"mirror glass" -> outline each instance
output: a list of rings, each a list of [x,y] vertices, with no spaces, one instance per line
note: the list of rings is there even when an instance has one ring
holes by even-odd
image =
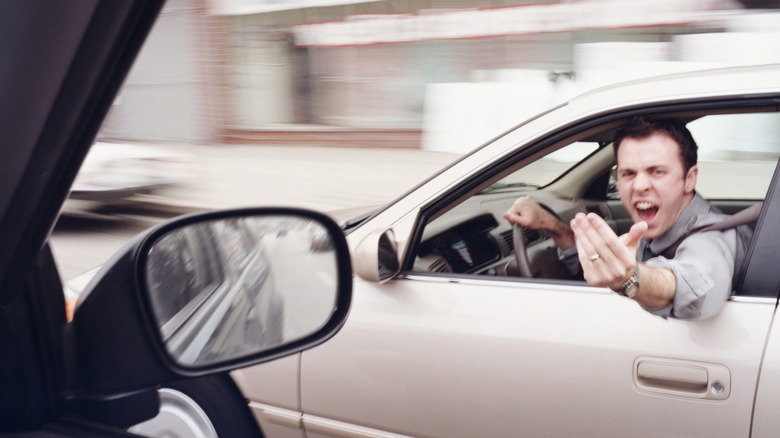
[[[338,283],[337,258],[329,231],[318,222],[306,217],[273,215],[268,216],[233,217],[188,224],[166,233],[153,244],[146,257],[146,284],[152,309],[164,343],[173,360],[185,367],[203,366],[259,353],[313,334],[328,321],[336,306]]]

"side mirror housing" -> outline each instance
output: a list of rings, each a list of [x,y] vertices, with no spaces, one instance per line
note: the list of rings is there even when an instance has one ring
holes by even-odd
[[[328,216],[307,210],[286,208],[255,208],[201,213],[176,218],[144,232],[124,247],[95,276],[80,297],[72,321],[65,330],[80,359],[73,367],[76,392],[91,400],[110,399],[148,389],[168,380],[227,371],[275,359],[317,345],[334,335],[344,323],[351,302],[352,274],[347,244],[341,229]]]
[[[400,272],[399,256],[394,234],[392,230],[376,230],[368,235],[358,244],[354,253],[354,269],[358,276],[366,280],[380,283],[383,283],[391,279]]]

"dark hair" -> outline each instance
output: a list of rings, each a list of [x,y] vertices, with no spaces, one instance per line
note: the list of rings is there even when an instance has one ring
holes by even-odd
[[[684,174],[686,174],[690,168],[697,164],[697,151],[698,147],[691,133],[681,121],[669,118],[663,119],[652,119],[644,117],[634,117],[625,125],[617,130],[613,141],[613,145],[616,156],[621,143],[625,138],[639,139],[643,139],[657,133],[664,134],[673,140],[678,144],[680,157],[684,168]]]

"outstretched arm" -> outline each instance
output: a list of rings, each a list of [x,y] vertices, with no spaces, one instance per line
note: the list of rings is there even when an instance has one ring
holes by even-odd
[[[580,213],[571,222],[571,227],[574,233],[580,262],[587,282],[594,286],[605,286],[618,291],[632,276],[637,265],[636,254],[639,242],[647,229],[647,224],[643,222],[635,223],[628,233],[618,237],[605,221],[597,215]],[[647,308],[660,308],[668,305],[674,297],[676,289],[676,278],[671,270],[642,264],[639,273],[639,290],[634,299]]]

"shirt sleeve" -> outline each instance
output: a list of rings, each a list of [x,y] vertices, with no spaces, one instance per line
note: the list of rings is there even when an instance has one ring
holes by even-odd
[[[558,248],[557,252],[559,261],[562,263],[571,276],[576,276],[580,273],[581,269],[578,257],[577,246],[572,246],[563,250]]]
[[[736,232],[733,230],[704,232],[691,235],[680,244],[673,259],[668,259],[662,256],[649,259],[645,264],[671,270],[676,277],[676,292],[670,305],[662,308],[644,308],[649,312],[660,316],[691,320],[702,320],[717,315],[731,294],[736,252]]]

